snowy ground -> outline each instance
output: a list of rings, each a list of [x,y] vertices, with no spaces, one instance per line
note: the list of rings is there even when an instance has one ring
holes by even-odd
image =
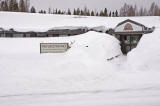
[[[4,12],[0,12],[0,27],[5,28],[3,29],[8,29],[12,28],[17,31],[46,31],[55,27],[75,26],[90,27],[104,26],[107,28],[113,28],[119,23],[127,19],[128,19],[128,17],[91,17],[93,16],[87,17],[83,16],[63,15],[44,14],[40,14],[36,13],[37,14],[27,13],[18,13]],[[148,27],[154,27],[152,26],[160,27],[159,20],[160,22],[160,17],[129,17],[129,20],[130,19],[138,22],[143,24]]]
[[[141,22],[148,26],[155,26],[156,28],[154,33],[143,36],[138,46],[130,52],[127,56],[123,56],[120,50],[119,41],[110,35],[94,32],[88,32],[88,33],[71,37],[47,38],[0,38],[0,102],[0,106],[72,106],[160,106],[160,48],[159,44],[160,40],[160,17],[138,17],[136,18],[130,18]],[[97,26],[105,25],[105,27],[113,27],[120,21],[126,18],[98,18],[94,17],[88,18],[73,18],[76,20],[71,20],[73,16],[64,16],[63,19],[66,20],[74,21],[78,23],[78,27],[84,24],[92,26],[96,23]],[[39,44],[43,42],[67,42],[69,43],[74,42],[66,53],[56,54],[40,54]],[[43,23],[49,27],[49,22],[55,17],[50,15],[46,15],[52,19],[48,20],[48,24],[43,21],[39,25]],[[108,62],[107,59],[119,55],[120,57]],[[8,25],[4,22],[4,18],[0,22],[3,27]],[[33,25],[29,27],[33,30],[37,24],[33,22]],[[4,15],[9,13],[0,13],[0,17],[4,17]],[[27,28],[27,25],[25,21],[22,27]],[[65,22],[62,26],[66,26],[68,21],[62,21]],[[13,15],[19,14],[20,17],[26,15],[17,13]],[[41,18],[47,19],[43,14]],[[34,20],[34,17],[29,18]],[[14,21],[13,23],[9,25],[14,25]],[[58,27],[60,24],[56,23]],[[63,17],[61,16],[55,16],[56,17]]]

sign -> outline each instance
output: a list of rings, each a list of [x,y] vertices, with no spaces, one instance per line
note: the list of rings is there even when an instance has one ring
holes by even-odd
[[[127,23],[124,28],[124,30],[133,30],[133,28],[131,24]]]
[[[40,53],[61,53],[66,52],[69,48],[69,44],[67,43],[40,43]]]

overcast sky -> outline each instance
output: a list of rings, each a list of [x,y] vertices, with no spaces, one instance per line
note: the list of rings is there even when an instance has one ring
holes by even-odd
[[[86,6],[91,9],[96,10],[94,9],[98,10],[102,9],[106,7],[110,10],[115,10],[120,8],[125,2],[129,4],[134,4],[132,5],[137,4],[139,6],[143,6],[148,8],[153,1],[159,4],[160,6],[160,0],[30,0],[31,3],[29,3],[37,8],[35,9],[43,9],[48,10],[49,7],[54,8],[56,8],[66,10],[69,8],[71,9],[76,8],[84,8],[84,6]]]

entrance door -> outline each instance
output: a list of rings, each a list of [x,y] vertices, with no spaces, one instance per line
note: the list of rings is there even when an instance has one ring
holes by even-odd
[[[124,55],[125,54],[126,54],[134,48],[136,47],[139,41],[142,36],[143,35],[120,35],[121,49]]]

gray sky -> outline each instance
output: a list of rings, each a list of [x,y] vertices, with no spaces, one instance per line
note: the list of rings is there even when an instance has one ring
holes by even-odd
[[[43,9],[48,10],[49,7],[54,8],[56,8],[66,10],[69,8],[71,9],[76,8],[84,8],[84,6],[86,6],[91,9],[96,10],[94,9],[98,10],[102,9],[106,7],[110,10],[115,10],[120,8],[125,2],[129,4],[134,4],[132,5],[137,4],[139,6],[143,6],[148,8],[153,1],[159,4],[160,6],[160,0],[30,0],[32,6],[33,4],[39,11],[39,9]]]

